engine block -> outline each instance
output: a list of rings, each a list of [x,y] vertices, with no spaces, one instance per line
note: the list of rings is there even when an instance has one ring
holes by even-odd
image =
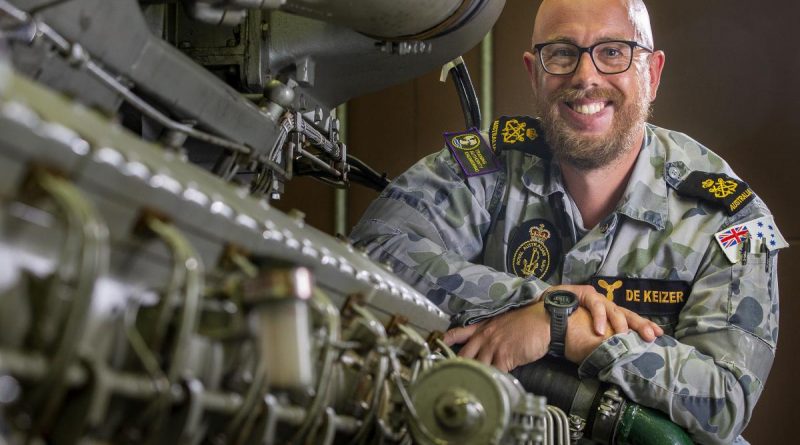
[[[477,363],[454,358],[439,338],[449,319],[426,299],[347,244],[326,235],[182,159],[176,152],[143,141],[108,119],[13,73],[5,65],[0,86],[0,154],[2,207],[0,301],[0,435],[7,443],[28,443],[32,438],[50,443],[443,443],[523,443],[544,441],[554,418],[541,399],[525,392],[512,377]]]

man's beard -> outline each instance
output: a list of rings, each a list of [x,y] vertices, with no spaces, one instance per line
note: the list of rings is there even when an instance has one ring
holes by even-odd
[[[608,166],[632,148],[639,130],[650,114],[649,87],[648,73],[639,73],[638,78],[638,87],[634,97],[625,99],[619,91],[611,89],[595,88],[584,90],[569,88],[558,90],[545,98],[537,96],[536,103],[537,111],[542,123],[546,139],[555,157],[561,161],[569,164],[578,169],[588,171]],[[612,101],[615,109],[611,128],[603,136],[584,136],[572,129],[559,114],[558,107],[560,103],[573,102],[582,99]]]

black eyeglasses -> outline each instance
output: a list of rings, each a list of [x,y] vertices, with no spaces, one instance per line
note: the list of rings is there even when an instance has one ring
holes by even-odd
[[[617,74],[627,71],[632,63],[634,51],[637,47],[651,53],[654,51],[634,41],[615,40],[599,42],[589,47],[582,47],[571,43],[561,42],[553,42],[541,43],[534,45],[535,50],[539,53],[541,65],[547,73],[555,75],[567,75],[575,72],[583,53],[588,52],[598,72],[605,74]]]

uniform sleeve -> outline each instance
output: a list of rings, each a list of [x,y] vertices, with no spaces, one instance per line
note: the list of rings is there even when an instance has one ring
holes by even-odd
[[[645,342],[634,332],[613,336],[596,349],[580,366],[580,374],[619,385],[629,398],[640,404],[661,410],[669,415],[674,422],[686,428],[696,442],[703,443],[732,443],[746,427],[773,363],[778,332],[777,252],[749,254],[747,264],[731,264],[716,244],[712,241],[693,285],[692,293],[681,313],[673,336],[663,336],[652,343]]]
[[[453,324],[462,325],[469,324],[536,300],[549,285],[536,279],[528,280],[475,263],[480,261],[483,250],[483,241],[490,227],[492,216],[490,210],[502,196],[504,184],[503,172],[488,174],[465,179],[447,149],[422,160],[394,181],[368,209],[351,234],[351,238],[357,247],[363,247],[374,260],[390,265],[394,273],[411,285],[447,313],[453,316]]]

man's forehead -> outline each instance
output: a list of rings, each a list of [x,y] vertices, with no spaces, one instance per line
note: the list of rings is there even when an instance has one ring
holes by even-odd
[[[634,37],[635,30],[630,18],[627,1],[623,0],[545,0],[542,4],[537,15],[534,30],[534,42],[553,41],[569,41],[588,44],[596,41],[612,39],[630,39]],[[587,39],[591,41],[579,42]]]

